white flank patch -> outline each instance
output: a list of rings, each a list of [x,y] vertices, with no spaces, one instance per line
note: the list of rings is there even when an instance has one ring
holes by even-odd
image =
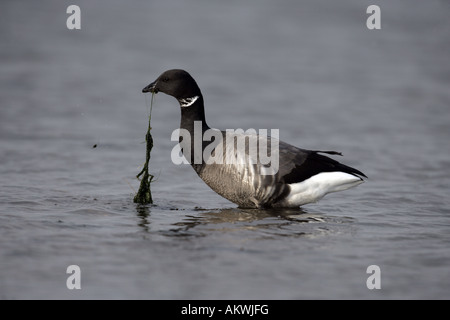
[[[363,182],[360,178],[343,172],[322,172],[324,173],[317,174],[306,180],[298,183],[288,184],[291,188],[291,192],[283,201],[280,205],[291,207],[297,207],[309,203],[318,201],[324,196],[329,193],[341,191],[357,186]]]
[[[182,108],[183,107],[188,107],[192,105],[199,97],[200,96],[194,96],[194,97],[182,99],[179,100],[179,102]]]

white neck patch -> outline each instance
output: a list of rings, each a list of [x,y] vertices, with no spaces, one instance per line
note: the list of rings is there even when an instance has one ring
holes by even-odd
[[[194,96],[194,97],[182,99],[178,100],[182,108],[183,107],[188,107],[195,103],[199,97],[200,96]]]

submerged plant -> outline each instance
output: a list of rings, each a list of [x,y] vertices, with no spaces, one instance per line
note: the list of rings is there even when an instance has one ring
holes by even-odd
[[[134,198],[134,203],[147,204],[152,204],[153,201],[150,188],[150,184],[153,180],[154,176],[150,174],[148,170],[150,158],[150,154],[153,147],[153,139],[151,133],[151,115],[154,97],[155,93],[152,93],[151,103],[150,108],[149,120],[148,129],[145,137],[146,143],[146,160],[143,168],[137,176],[138,180],[140,176],[142,176],[140,186],[138,191]]]

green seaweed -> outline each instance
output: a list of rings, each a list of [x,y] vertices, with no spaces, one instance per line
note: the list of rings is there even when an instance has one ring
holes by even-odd
[[[154,178],[154,176],[149,173],[148,168],[149,168],[150,154],[153,147],[153,139],[151,133],[151,115],[154,97],[155,93],[152,93],[151,104],[150,108],[149,121],[148,129],[145,137],[146,143],[146,160],[143,168],[140,173],[135,177],[139,179],[140,176],[142,176],[140,185],[139,189],[137,193],[134,197],[134,203],[145,204],[152,204],[153,202],[151,192],[150,185]]]

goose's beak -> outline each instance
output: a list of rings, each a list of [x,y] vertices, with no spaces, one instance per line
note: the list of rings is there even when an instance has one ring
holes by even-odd
[[[144,88],[142,90],[143,93],[149,93],[147,92],[156,93],[154,94],[158,93],[158,88],[157,90],[156,85],[157,81],[155,81],[153,82]]]

